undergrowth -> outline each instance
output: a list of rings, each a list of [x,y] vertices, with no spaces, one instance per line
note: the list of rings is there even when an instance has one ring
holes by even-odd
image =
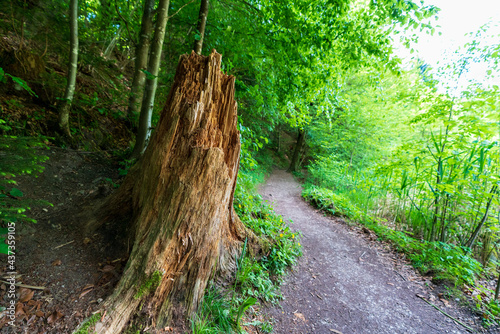
[[[293,232],[281,216],[276,214],[270,204],[265,202],[256,191],[256,185],[264,181],[266,170],[272,167],[272,163],[268,158],[252,165],[256,169],[241,170],[238,177],[238,181],[234,199],[234,207],[241,220],[250,229],[260,238],[263,246],[264,255],[257,256],[248,251],[247,243],[244,244],[233,283],[228,287],[223,288],[213,285],[208,288],[201,306],[192,320],[192,333],[245,333],[245,326],[256,326],[261,333],[271,333],[272,325],[259,317],[258,312],[258,302],[275,303],[282,298],[277,289],[287,268],[294,264],[297,258],[302,254],[300,242],[300,233]],[[243,314],[248,310],[252,313],[253,321],[245,323]]]
[[[47,138],[42,136],[36,137],[24,137],[13,135],[12,132],[14,125],[4,119],[2,107],[0,106],[0,145],[0,254],[12,254],[15,247],[12,244],[16,223],[36,223],[35,219],[28,217],[26,213],[32,204],[43,205],[53,205],[45,201],[40,200],[36,201],[25,198],[23,192],[15,186],[17,186],[16,177],[22,175],[33,175],[35,176],[43,171],[42,163],[49,159],[48,157],[39,153],[46,148],[46,142]],[[14,76],[7,74],[0,67],[0,83],[6,83],[8,78],[20,85],[23,89],[27,90],[30,94],[34,94],[24,81]]]
[[[415,268],[419,270],[423,275],[432,275],[434,281],[447,283],[461,288],[469,286],[477,288],[476,282],[483,272],[481,264],[471,256],[467,248],[437,241],[431,242],[414,238],[407,232],[395,230],[385,225],[358,207],[349,197],[342,193],[336,193],[330,189],[320,188],[310,184],[306,184],[302,193],[303,197],[314,206],[329,214],[344,217],[352,221],[358,222],[374,232],[380,240],[388,241],[396,250],[405,254]],[[473,297],[475,302],[474,309],[483,316],[483,322],[487,326],[495,322],[500,323],[500,303],[492,298],[485,298],[486,293],[481,293]],[[491,296],[494,291],[485,291]]]

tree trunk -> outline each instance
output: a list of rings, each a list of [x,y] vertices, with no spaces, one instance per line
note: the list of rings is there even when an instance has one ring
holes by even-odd
[[[232,273],[235,269],[235,260],[238,256],[241,242],[245,238],[246,230],[234,211],[232,203],[238,170],[240,149],[240,135],[237,129],[236,103],[234,99],[234,77],[225,75],[220,71],[221,55],[214,51],[207,57],[194,54],[181,56],[172,88],[151,142],[141,159],[133,166],[120,188],[105,201],[96,215],[97,223],[102,224],[109,220],[129,218],[134,231],[134,244],[124,273],[114,292],[104,304],[105,317],[96,326],[97,333],[118,334],[133,314],[143,312],[158,328],[184,321],[194,313],[202,298],[208,281],[215,271],[222,273]]]
[[[300,154],[303,144],[305,140],[305,130],[299,128],[298,133],[298,137],[296,145],[289,168],[288,167],[288,172],[293,172],[297,170]]]
[[[62,104],[59,110],[58,121],[60,130],[70,139],[71,135],[69,127],[69,115],[74,94],[76,82],[78,55],[79,42],[78,37],[78,0],[70,0],[69,14],[70,18],[70,52],[67,81],[67,84]]]
[[[197,29],[198,35],[199,33],[200,38],[195,40],[193,48],[196,54],[201,55],[204,37],[207,18],[208,14],[209,6],[209,0],[201,0],[199,15]]]
[[[137,158],[142,155],[146,147],[151,131],[151,119],[154,105],[154,101],[157,85],[157,79],[161,57],[166,27],[168,19],[169,0],[160,0],[157,10],[157,18],[151,51],[148,63],[148,72],[152,75],[146,78],[145,94],[143,98],[139,120],[139,126],[136,141],[132,155],[133,158]]]
[[[497,300],[499,298],[500,292],[500,273],[497,280],[497,282],[495,290],[494,300]],[[497,265],[497,269],[498,271],[498,267]]]
[[[115,34],[111,41],[106,48],[103,54],[103,58],[105,59],[109,59],[120,37],[123,30],[123,26],[120,26],[120,28],[118,30]]]
[[[141,104],[143,96],[144,86],[146,76],[143,71],[146,70],[150,45],[150,40],[153,24],[153,16],[155,0],[144,0],[144,8],[141,25],[141,29],[139,38],[139,42],[136,48],[136,54],[134,74],[127,114],[129,119],[134,119],[136,114],[137,114],[141,108]]]
[[[473,246],[476,239],[480,232],[482,227],[487,220],[488,219],[489,211],[494,195],[495,196],[497,189],[497,185],[494,185],[491,190],[490,192],[491,196],[488,201],[487,204],[484,215],[476,228],[469,239],[468,240],[465,245],[467,247],[471,250]]]

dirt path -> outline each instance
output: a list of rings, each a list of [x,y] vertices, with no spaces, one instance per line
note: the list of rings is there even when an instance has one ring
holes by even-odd
[[[303,201],[300,197],[301,188],[291,175],[282,171],[275,171],[260,190],[263,197],[274,204],[276,212],[293,221],[293,228],[302,231],[303,256],[283,285],[281,291],[284,297],[280,307],[267,310],[274,319],[274,329],[276,333],[347,333],[467,333],[466,329],[445,316],[419,298],[416,294],[424,295],[441,308],[461,321],[481,332],[480,328],[474,324],[475,319],[471,314],[457,306],[454,302],[443,301],[434,286],[416,273],[393,253],[387,250],[387,246],[379,242],[366,230],[351,228],[337,218],[325,217]]]

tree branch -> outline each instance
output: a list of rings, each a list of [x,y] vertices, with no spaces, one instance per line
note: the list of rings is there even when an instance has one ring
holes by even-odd
[[[194,2],[196,0],[192,0],[190,1],[179,8],[175,13],[170,16],[169,15],[167,19],[170,19],[176,15],[186,6]]]
[[[118,7],[117,1],[114,2],[115,6],[115,9],[117,13],[117,14],[124,23],[130,39],[134,45],[137,45],[137,43],[130,32],[129,28],[128,23],[121,14]],[[134,7],[134,11],[135,9],[137,7]],[[131,15],[133,12],[132,10]]]

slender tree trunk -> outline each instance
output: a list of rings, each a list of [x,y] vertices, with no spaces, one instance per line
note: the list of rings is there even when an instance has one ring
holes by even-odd
[[[497,280],[497,282],[495,292],[494,300],[495,299],[496,301],[499,297],[500,291],[500,273]],[[497,265],[497,269],[499,268]]]
[[[440,234],[440,238],[438,239],[442,242],[445,242],[445,238],[446,226],[447,226],[446,221],[446,216],[448,212],[449,199],[449,195],[446,195],[446,201],[445,199],[443,210],[441,215],[441,219],[440,224],[441,222],[440,230],[441,228]]]
[[[144,85],[146,77],[145,73],[143,72],[147,67],[149,50],[150,48],[150,37],[152,32],[155,0],[144,0],[144,8],[141,25],[141,29],[139,37],[139,42],[136,48],[136,54],[134,75],[129,102],[127,114],[129,119],[135,119],[135,115],[138,114],[141,109],[141,104],[143,97]]]
[[[241,243],[247,234],[246,230],[233,209],[233,198],[239,164],[240,136],[237,126],[236,103],[234,99],[234,77],[225,75],[220,71],[221,55],[214,51],[208,58],[194,54],[181,56],[174,82],[157,127],[149,145],[141,159],[133,166],[120,188],[105,201],[97,212],[94,223],[100,225],[112,219],[130,219],[135,232],[133,248],[123,275],[114,292],[104,304],[103,309],[105,316],[96,326],[97,333],[115,334],[121,331],[131,316],[140,313],[150,318],[157,327],[174,326],[184,321],[194,313],[202,298],[208,280],[216,271],[228,274],[234,271]]]
[[[70,16],[70,52],[67,81],[67,84],[63,101],[59,111],[58,122],[60,130],[70,139],[71,135],[69,127],[69,115],[74,94],[76,82],[78,55],[79,42],[78,37],[78,0],[70,0],[70,6],[69,10]]]
[[[209,0],[201,0],[199,15],[197,29],[200,38],[195,40],[193,48],[196,54],[201,55],[204,37],[207,18],[208,14],[209,6]]]
[[[489,210],[494,196],[495,196],[497,189],[497,185],[494,185],[491,190],[490,192],[491,196],[488,201],[485,211],[485,212],[481,220],[471,236],[466,243],[465,246],[471,249],[482,227],[486,221],[488,217],[489,213]]]
[[[142,155],[146,147],[151,131],[151,118],[154,105],[154,101],[157,85],[157,79],[161,57],[163,44],[168,16],[169,0],[160,0],[157,10],[157,18],[153,40],[148,63],[148,71],[152,76],[146,79],[145,94],[143,98],[139,120],[139,126],[136,141],[132,155],[133,158],[137,158]]]
[[[436,191],[434,195],[435,196],[434,203],[434,211],[431,229],[428,241],[435,241],[435,237],[438,219],[439,209],[439,203],[440,197],[438,192]],[[441,180],[442,164],[441,155],[437,161],[438,163],[436,181],[436,190],[440,184]],[[441,152],[445,151],[444,150],[444,142],[443,144]],[[446,132],[447,134],[448,132],[448,127]]]
[[[496,301],[499,297],[500,291],[500,273],[499,275],[497,281],[495,292],[495,299]],[[500,211],[498,214],[498,221],[500,224]],[[500,267],[498,264],[497,267],[497,272],[500,272],[498,269],[500,269]]]
[[[300,156],[300,152],[302,148],[303,144],[305,140],[305,130],[299,128],[298,133],[298,137],[293,156],[290,165],[288,169],[289,172],[293,172],[297,170],[299,158]]]

